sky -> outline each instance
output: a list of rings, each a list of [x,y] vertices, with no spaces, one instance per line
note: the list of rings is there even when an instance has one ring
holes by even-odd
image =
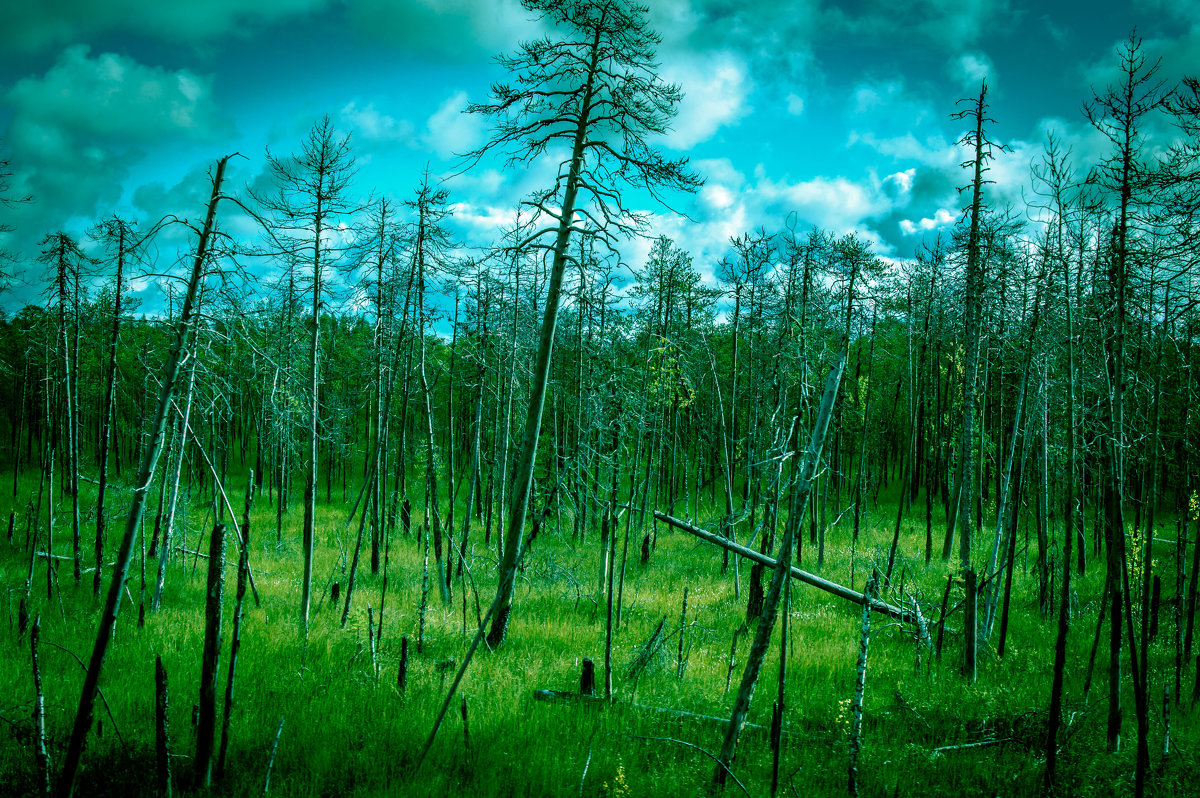
[[[464,173],[458,156],[487,140],[489,121],[460,111],[471,101],[486,101],[490,85],[505,78],[494,57],[547,32],[514,0],[104,0],[9,1],[0,35],[0,157],[9,161],[8,196],[31,201],[0,206],[0,248],[15,256],[14,283],[0,298],[9,313],[40,296],[38,241],[58,229],[81,237],[90,225],[114,212],[148,227],[166,214],[201,219],[211,186],[206,175],[218,157],[237,151],[228,176],[230,192],[240,193],[263,174],[267,155],[294,153],[315,121],[327,113],[339,131],[350,134],[358,165],[355,192],[409,199],[426,168],[450,191],[456,234],[466,247],[486,247],[512,218],[519,198],[547,181],[543,164],[514,170],[488,159]],[[1021,206],[1029,191],[1029,169],[1051,130],[1072,149],[1077,168],[1086,169],[1107,151],[1081,113],[1082,104],[1116,77],[1115,49],[1135,29],[1169,85],[1200,72],[1200,0],[870,0],[769,2],[765,0],[650,0],[650,20],[661,35],[660,73],[685,91],[672,131],[656,141],[670,157],[686,156],[707,181],[698,194],[670,197],[671,209],[651,204],[655,235],[668,235],[689,252],[707,280],[728,251],[729,238],[759,228],[775,233],[787,224],[860,234],[882,257],[909,259],[924,238],[953,227],[966,201],[957,189],[968,181],[958,140],[967,126],[951,117],[958,99],[975,96],[986,77],[994,140],[1008,145],[992,165],[991,201]],[[154,279],[138,279],[132,288],[146,309],[161,302]],[[158,243],[160,254],[188,247],[186,229],[175,226]],[[627,264],[640,266],[650,242],[634,240],[621,249]],[[231,229],[254,235],[244,218]]]

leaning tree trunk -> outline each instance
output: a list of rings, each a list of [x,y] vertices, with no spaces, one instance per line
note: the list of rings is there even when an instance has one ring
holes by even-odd
[[[581,111],[575,134],[551,268],[548,290],[521,449],[513,471],[510,518],[504,533],[504,549],[497,592],[496,608],[487,638],[488,645],[494,648],[502,644],[507,632],[516,577],[516,564],[519,553],[521,535],[525,522],[536,460],[540,428],[546,393],[563,279],[568,259],[567,255],[582,167],[584,147],[589,129],[589,113],[592,106],[601,50],[599,46],[601,29],[597,27],[592,47],[588,74],[580,105]]]
[[[183,306],[161,384],[160,396],[137,477],[133,487],[131,504],[92,654],[87,671],[59,783],[59,795],[66,798],[74,794],[76,777],[87,736],[92,724],[94,706],[101,674],[109,645],[112,640],[127,577],[150,485],[161,449],[161,441],[184,354],[184,345],[195,317],[195,308],[221,193],[220,189],[229,155],[217,162],[205,223],[200,235]]]
[[[785,581],[789,578],[797,531],[800,527],[812,483],[821,455],[845,364],[845,349],[836,359],[827,381],[823,398],[812,432],[810,442],[801,464],[797,452],[793,453],[793,482],[788,521],[779,548],[779,558],[765,599],[762,613],[735,701],[714,775],[715,784],[723,787],[742,727],[748,715],[754,692],[778,614]],[[797,436],[800,419],[798,415],[794,423],[793,439]]]

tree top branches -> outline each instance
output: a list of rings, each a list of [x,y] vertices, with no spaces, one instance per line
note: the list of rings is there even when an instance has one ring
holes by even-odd
[[[554,35],[521,44],[515,53],[499,56],[496,61],[513,75],[511,82],[492,85],[490,102],[469,104],[467,111],[496,119],[492,135],[481,147],[465,156],[470,164],[492,151],[504,152],[508,166],[527,164],[548,153],[564,149],[552,187],[536,192],[523,203],[557,223],[567,220],[572,231],[599,237],[611,247],[616,236],[642,233],[648,228],[646,216],[629,208],[621,193],[621,185],[644,190],[663,204],[662,190],[696,191],[704,180],[688,167],[688,158],[668,159],[649,142],[653,136],[667,133],[683,93],[678,86],[659,79],[655,51],[662,38],[648,26],[646,7],[618,0],[522,0],[526,9],[554,26]],[[556,223],[535,230],[522,244],[529,245],[557,229]],[[572,184],[581,195],[577,205],[566,198]]]

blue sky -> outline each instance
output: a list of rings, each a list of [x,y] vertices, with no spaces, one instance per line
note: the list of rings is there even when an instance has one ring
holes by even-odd
[[[909,258],[923,236],[950,228],[960,212],[963,155],[955,144],[965,126],[949,118],[957,99],[976,94],[982,77],[989,80],[993,137],[1011,147],[993,166],[993,200],[1019,202],[1028,192],[1028,167],[1052,129],[1073,147],[1078,168],[1087,169],[1106,149],[1079,113],[1082,103],[1114,77],[1114,49],[1135,27],[1169,83],[1200,71],[1200,9],[1196,0],[1049,0],[938,0],[775,3],[762,0],[666,0],[651,3],[651,18],[664,39],[659,54],[662,73],[686,91],[673,131],[659,143],[673,155],[687,155],[709,182],[695,197],[677,197],[673,205],[690,218],[656,207],[655,229],[689,250],[707,277],[726,252],[729,237],[752,229],[781,230],[789,215],[836,232],[859,231],[884,257]],[[504,77],[491,59],[542,32],[515,0],[180,0],[46,0],[11,5],[0,33],[0,148],[10,163],[12,196],[30,194],[34,201],[0,210],[0,222],[15,227],[0,243],[17,257],[17,283],[0,300],[10,310],[37,295],[35,249],[42,235],[61,229],[79,235],[90,223],[114,211],[148,225],[168,212],[196,218],[209,190],[204,174],[219,155],[240,151],[229,185],[238,191],[263,172],[266,149],[286,155],[323,113],[351,135],[359,165],[358,190],[407,199],[427,164],[435,176],[455,173],[455,155],[484,141],[488,121],[459,113],[468,100],[485,101],[490,84]],[[470,172],[447,178],[459,236],[469,245],[486,246],[526,192],[546,181],[546,168],[511,171],[486,161]],[[623,254],[636,266],[649,242],[631,242]],[[134,286],[151,306],[157,289],[145,280]],[[162,250],[187,244],[181,231],[163,239]]]

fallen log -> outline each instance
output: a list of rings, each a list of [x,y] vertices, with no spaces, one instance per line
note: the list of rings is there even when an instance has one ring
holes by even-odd
[[[997,745],[1007,742],[1012,738],[995,738],[976,742],[945,746],[934,749],[930,754],[937,755],[957,751],[970,750]]]
[[[701,539],[734,552],[745,558],[771,568],[777,567],[777,561],[752,549],[731,542],[715,534],[699,528],[659,511],[654,511],[655,518]],[[864,595],[852,589],[827,580],[793,566],[790,570],[792,578],[862,606],[865,600]],[[903,622],[917,622],[912,612],[873,598],[870,603],[873,610]]]

